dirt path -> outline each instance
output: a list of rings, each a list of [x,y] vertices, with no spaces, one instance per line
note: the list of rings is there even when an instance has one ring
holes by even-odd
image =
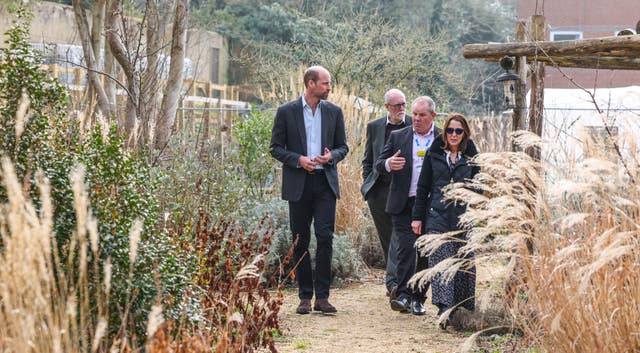
[[[314,312],[308,315],[298,315],[294,313],[298,303],[297,290],[288,290],[285,295],[285,300],[281,310],[281,327],[284,335],[278,341],[279,352],[298,352],[331,353],[353,352],[362,353],[457,352],[469,334],[450,331],[443,331],[438,327],[435,306],[427,305],[427,316],[417,316],[395,312],[390,309],[382,277],[384,272],[374,269],[359,283],[354,283],[342,288],[332,289],[330,300],[338,310],[337,316],[328,316]],[[431,302],[429,297],[426,304]]]

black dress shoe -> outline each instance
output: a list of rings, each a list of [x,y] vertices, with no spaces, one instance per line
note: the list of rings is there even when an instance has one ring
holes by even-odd
[[[404,297],[401,297],[390,301],[390,305],[392,310],[402,312],[408,312],[410,308],[410,303],[408,298]]]
[[[387,296],[391,299],[389,299],[390,301],[396,299],[397,297],[397,291],[398,287],[396,286],[392,286],[387,292]]]
[[[426,310],[423,304],[419,301],[412,301],[411,306],[411,311],[413,315],[416,315],[421,316],[426,314]]]

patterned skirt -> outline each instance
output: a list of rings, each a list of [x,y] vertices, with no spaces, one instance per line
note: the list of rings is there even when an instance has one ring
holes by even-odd
[[[431,282],[432,294],[432,304],[442,307],[450,308],[457,305],[471,311],[475,310],[475,292],[476,270],[475,265],[469,269],[463,269],[457,272],[452,280],[446,283],[442,280],[441,275],[436,275]],[[458,250],[466,243],[457,241],[451,241],[442,245],[429,255],[429,267],[433,267],[441,261],[451,257],[459,257]],[[472,259],[472,255],[465,258]]]

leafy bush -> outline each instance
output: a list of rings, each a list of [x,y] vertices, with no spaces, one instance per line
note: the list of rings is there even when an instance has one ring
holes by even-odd
[[[248,194],[252,197],[262,198],[271,191],[275,181],[274,172],[275,161],[269,154],[270,141],[274,118],[273,113],[261,112],[254,109],[250,114],[237,118],[233,128],[232,133],[238,144],[238,156],[242,169],[247,189]]]
[[[32,52],[27,42],[29,24],[27,12],[23,9],[17,9],[18,18],[8,33],[8,49],[4,50],[0,63],[0,153],[8,156],[16,166],[16,173],[38,208],[40,197],[35,186],[35,172],[41,170],[51,183],[53,203],[55,207],[54,228],[63,264],[73,267],[79,266],[74,254],[69,252],[73,247],[71,236],[77,227],[69,176],[74,164],[85,164],[89,196],[93,204],[92,210],[98,221],[101,247],[98,254],[99,259],[111,258],[113,266],[111,313],[129,314],[130,322],[136,323],[136,333],[140,338],[144,337],[144,329],[141,325],[151,305],[159,295],[158,290],[171,295],[165,298],[165,303],[172,304],[174,298],[180,298],[183,285],[184,271],[189,269],[182,264],[182,255],[161,230],[153,232],[159,213],[154,189],[150,183],[149,168],[141,157],[130,156],[123,149],[122,141],[113,128],[104,139],[99,127],[82,141],[76,122],[65,114],[68,101],[64,88],[37,67],[40,61],[38,55]],[[135,267],[131,269],[129,261],[129,231],[135,219],[142,219],[144,227]],[[0,202],[6,202],[7,197],[5,188],[0,188]],[[73,268],[66,268],[71,273],[79,273]],[[156,287],[155,273],[160,287]],[[116,330],[114,319],[111,329]]]
[[[86,166],[86,181],[94,213],[99,222],[100,241],[103,246],[100,256],[112,258],[114,283],[113,288],[113,301],[122,307],[112,309],[122,310],[124,302],[130,305],[129,314],[136,318],[147,317],[149,308],[163,291],[165,307],[173,310],[176,298],[181,298],[185,285],[185,279],[190,268],[184,260],[184,256],[162,229],[155,229],[159,217],[159,213],[153,180],[150,176],[150,168],[142,157],[136,158],[124,153],[123,140],[117,135],[117,127],[113,126],[104,138],[101,129],[95,129],[86,141],[78,147],[78,161]],[[135,264],[132,270],[129,259],[129,230],[137,218],[143,220],[143,231]],[[142,320],[134,320],[138,326],[135,330],[139,333],[143,332]],[[154,275],[160,279],[161,288],[157,288]],[[127,279],[130,270],[134,271],[130,283]],[[130,298],[131,290],[135,290],[135,296]]]
[[[155,186],[160,208],[165,212],[165,217],[171,220],[176,230],[186,227],[187,231],[194,226],[192,223],[199,210],[207,212],[214,220],[234,214],[239,210],[239,205],[244,197],[245,186],[244,181],[229,158],[224,158],[214,153],[212,146],[209,160],[198,156],[196,144],[183,135],[179,134],[170,141],[168,148],[171,152],[171,156],[152,169],[152,178],[156,181]]]
[[[38,68],[40,60],[26,41],[29,31],[29,14],[22,8],[17,8],[16,13],[17,19],[6,33],[8,48],[4,49],[0,58],[0,154],[9,157],[15,165],[18,176],[23,182],[31,197],[37,201],[34,171],[41,168],[51,180],[52,188],[56,191],[53,195],[55,204],[70,206],[57,208],[57,212],[60,216],[55,219],[56,230],[72,228],[73,210],[71,204],[72,196],[67,178],[74,162],[73,149],[79,140],[75,123],[66,116],[65,109],[68,98],[64,89],[60,84]],[[7,197],[5,189],[0,185],[0,201],[6,201]]]

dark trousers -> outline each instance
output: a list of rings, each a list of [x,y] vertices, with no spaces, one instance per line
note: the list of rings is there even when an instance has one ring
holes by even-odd
[[[369,191],[367,195],[367,203],[374,222],[385,259],[386,267],[386,276],[385,280],[387,289],[390,290],[398,284],[396,272],[397,270],[397,240],[392,235],[393,230],[391,216],[385,212],[389,188],[388,184],[377,181]]]
[[[336,198],[323,172],[317,172],[306,176],[305,184],[301,199],[295,202],[289,201],[290,226],[294,237],[299,236],[298,242],[294,249],[294,265],[300,261],[296,271],[296,275],[299,287],[299,299],[311,299],[315,293],[316,299],[328,298],[331,279],[332,243],[335,222]],[[310,258],[308,251],[310,239],[310,228],[313,220],[314,230],[317,243],[317,247],[315,259],[315,281]]]
[[[391,215],[394,231],[393,236],[397,238],[398,247],[397,256],[398,263],[397,266],[398,288],[397,292],[398,298],[404,297],[424,303],[426,296],[427,287],[420,291],[418,288],[408,288],[408,282],[414,274],[427,268],[428,261],[426,257],[418,256],[417,250],[414,246],[418,236],[414,234],[411,227],[412,215],[412,209],[415,201],[415,197],[410,197],[401,213]]]

